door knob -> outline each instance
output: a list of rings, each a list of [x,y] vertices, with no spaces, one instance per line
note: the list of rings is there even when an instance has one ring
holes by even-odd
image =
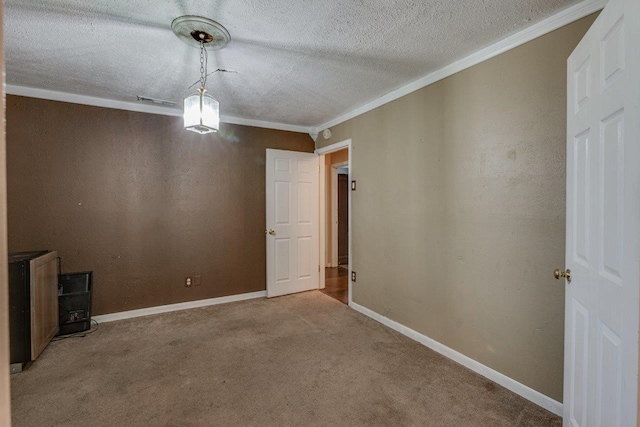
[[[570,283],[571,281],[571,270],[569,269],[565,270],[567,271],[562,271],[558,269],[555,269],[554,272],[554,276],[556,279],[560,279],[560,277],[562,277],[566,278],[567,282]]]
[[[267,230],[265,232],[266,235],[268,233],[270,235],[276,235],[276,234],[275,230],[271,229]]]

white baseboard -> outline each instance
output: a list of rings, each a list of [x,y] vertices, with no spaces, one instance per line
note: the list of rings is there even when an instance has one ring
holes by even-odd
[[[109,322],[156,314],[195,308],[215,305],[252,299],[262,298],[267,296],[266,290],[257,292],[247,293],[214,298],[173,304],[146,308],[94,316],[91,318],[99,323]]]
[[[563,409],[563,404],[539,392],[460,353],[422,334],[356,303],[351,302],[350,306],[357,311],[410,338],[441,354],[502,386],[532,402],[557,415],[562,417]]]

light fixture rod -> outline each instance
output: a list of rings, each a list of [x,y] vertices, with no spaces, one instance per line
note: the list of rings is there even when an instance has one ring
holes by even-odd
[[[204,46],[204,41],[201,41],[200,44],[201,45],[200,52],[200,68],[201,78],[200,76],[201,88],[202,90],[206,90],[205,86],[206,86],[207,75],[208,59],[208,55]]]

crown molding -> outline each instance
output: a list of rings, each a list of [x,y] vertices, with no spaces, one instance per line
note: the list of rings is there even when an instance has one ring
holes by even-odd
[[[327,122],[315,127],[311,132],[318,133],[325,129],[335,126],[404,96],[452,75],[524,44],[604,8],[608,0],[585,0],[504,39],[424,76],[416,80],[353,110],[345,113]]]
[[[17,85],[6,84],[6,94],[71,103],[115,109],[161,115],[181,117],[183,112],[179,109],[137,102],[124,101],[90,96]],[[241,118],[237,117],[221,115],[220,120],[223,123],[263,128],[296,132],[309,134],[312,128],[303,126]]]
[[[221,115],[220,120],[224,123],[272,129],[304,133],[315,135],[323,130],[337,125],[381,106],[443,79],[526,43],[602,9],[606,4],[608,0],[585,0],[580,3],[566,9],[521,31],[448,65],[428,74],[417,80],[373,100],[368,103],[317,126],[304,126],[257,120]],[[17,85],[7,84],[5,89],[8,94],[116,109],[154,114],[173,116],[181,116],[182,112],[176,108],[103,98]]]
[[[10,84],[6,83],[6,94],[57,101],[115,109],[155,114],[173,116],[181,116],[182,114],[178,109],[156,105],[137,102],[123,101],[96,97],[85,95],[63,92],[45,89]]]
[[[310,134],[311,128],[309,127],[289,124],[272,122],[241,118],[221,115],[220,120],[224,123],[248,126],[271,129],[303,133]],[[182,114],[180,111],[180,117]]]

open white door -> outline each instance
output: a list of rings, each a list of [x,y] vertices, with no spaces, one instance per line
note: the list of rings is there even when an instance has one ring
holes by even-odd
[[[564,403],[564,426],[636,426],[638,395],[638,356],[640,261],[640,174],[640,0],[610,0],[605,8],[568,60],[567,189],[566,267],[571,270],[571,280],[566,282]]]
[[[311,153],[307,153],[267,149],[266,160],[266,188],[267,288],[267,296],[272,297],[315,289],[319,289],[319,170],[318,155]]]

